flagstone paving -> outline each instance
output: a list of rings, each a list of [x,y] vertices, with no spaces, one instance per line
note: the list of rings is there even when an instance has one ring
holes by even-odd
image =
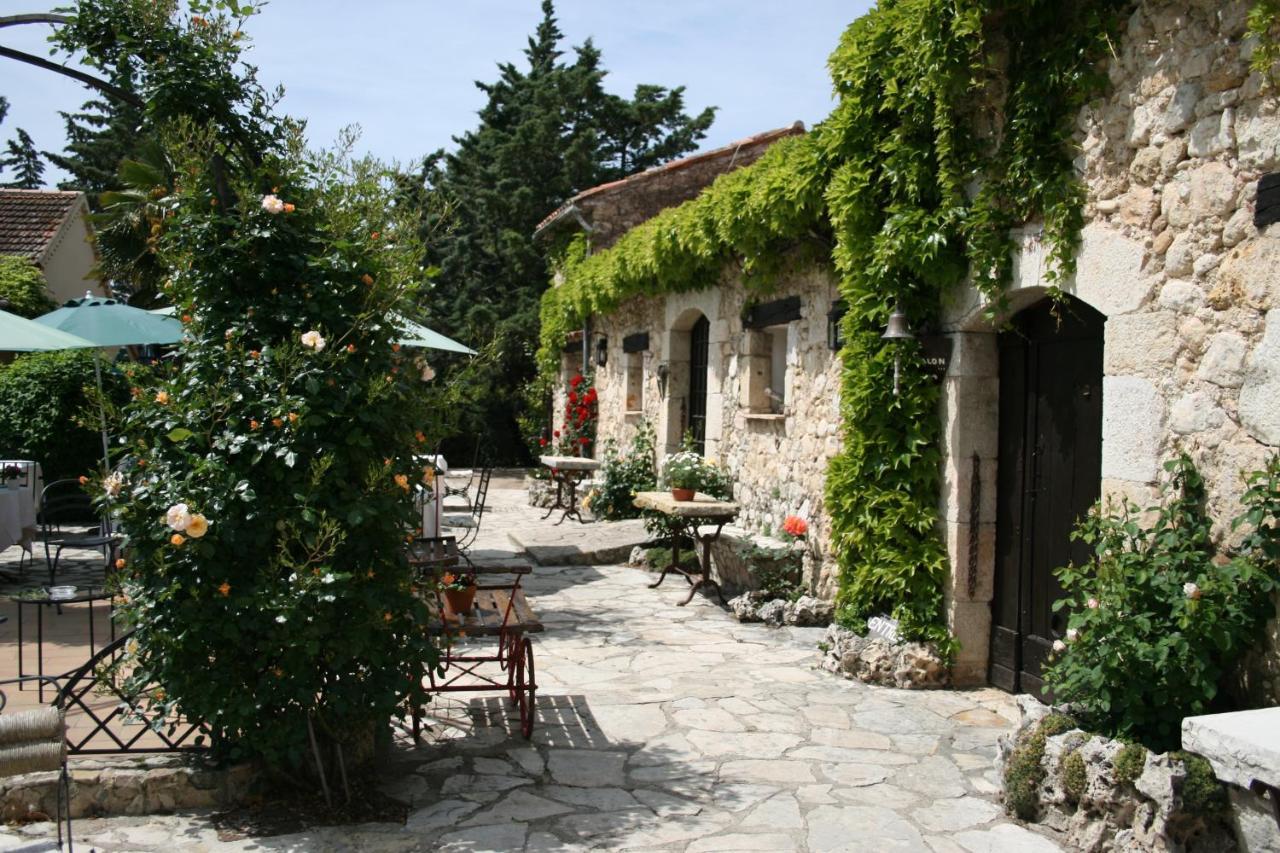
[[[410,804],[407,823],[320,828],[293,835],[221,842],[207,815],[77,820],[77,844],[104,850],[423,850],[476,851],[681,850],[697,853],[721,851],[928,851],[932,853],[1038,853],[1061,849],[1051,839],[1010,821],[996,801],[995,744],[1016,717],[1012,697],[994,690],[914,692],[860,685],[815,669],[821,629],[777,629],[741,624],[703,598],[682,609],[680,587],[647,588],[648,574],[621,566],[538,567],[528,582],[530,600],[547,627],[536,639],[539,721],[531,741],[522,739],[506,705],[497,698],[449,699],[433,706],[429,734],[419,746],[402,736],[384,772],[384,791]],[[507,530],[538,522],[536,511],[520,506],[520,491],[494,489],[497,505],[480,544],[501,557]],[[0,834],[0,851],[19,839],[13,830]]]

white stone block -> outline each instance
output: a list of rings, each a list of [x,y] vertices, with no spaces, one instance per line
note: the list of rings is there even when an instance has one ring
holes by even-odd
[[[1239,334],[1227,331],[1214,336],[1208,346],[1197,373],[1199,378],[1217,385],[1230,388],[1239,387],[1243,383],[1245,360],[1248,347],[1247,343]]]
[[[1162,288],[1159,295],[1158,303],[1160,307],[1184,313],[1192,312],[1205,304],[1204,292],[1198,287],[1190,282],[1177,279],[1170,279]]]
[[[1205,432],[1223,425],[1226,415],[1211,395],[1203,391],[1196,391],[1185,395],[1175,402],[1170,411],[1170,427],[1175,432],[1182,435]]]
[[[1103,223],[1094,222],[1083,229],[1074,280],[1063,287],[1108,317],[1133,312],[1140,307],[1151,292],[1153,280],[1142,271],[1147,251],[1142,243]]]
[[[1272,708],[1188,717],[1182,721],[1182,748],[1207,758],[1218,779],[1247,789],[1254,779],[1280,789],[1280,706]]]
[[[1106,478],[1139,482],[1154,482],[1158,476],[1160,441],[1165,421],[1165,402],[1151,381],[1137,376],[1106,376],[1103,385],[1103,431],[1102,476]]]
[[[1267,313],[1265,330],[1263,338],[1250,359],[1240,392],[1239,411],[1242,426],[1257,440],[1271,446],[1280,445],[1280,309],[1273,309]]]
[[[1108,375],[1143,374],[1154,376],[1163,375],[1175,361],[1178,349],[1177,316],[1169,312],[1160,311],[1109,318],[1105,328],[1104,363]]]

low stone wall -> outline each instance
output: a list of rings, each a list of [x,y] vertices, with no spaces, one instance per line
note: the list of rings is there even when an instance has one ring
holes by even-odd
[[[555,503],[556,488],[555,483],[548,478],[535,478],[526,476],[524,480],[530,506],[541,508],[549,508]]]
[[[822,668],[845,677],[867,683],[909,689],[933,689],[950,685],[950,671],[944,658],[932,644],[913,642],[892,642],[876,637],[863,636],[836,625],[831,625],[823,641],[824,654],[821,663]]]
[[[1021,723],[1016,731],[1001,738],[997,760],[1003,781],[1003,797],[1009,813],[1063,833],[1066,848],[1091,853],[1098,851],[1136,851],[1164,853],[1179,851],[1224,851],[1236,849],[1225,793],[1204,761],[1198,770],[1184,753],[1154,754],[1142,747],[1090,734],[1076,727],[1073,720],[1028,696],[1020,696]]]
[[[756,534],[734,527],[726,527],[712,546],[713,576],[730,595],[760,589],[762,577],[769,574],[792,575],[795,583],[800,585],[804,576],[805,550],[802,545]]]
[[[759,592],[748,592],[729,600],[728,605],[738,621],[746,623],[763,623],[774,626],[823,627],[830,624],[833,614],[833,604],[811,596],[801,596],[794,601],[782,599],[771,599]]]
[[[69,764],[72,818],[155,814],[190,809],[225,808],[240,804],[253,792],[258,776],[254,767],[245,764],[217,769],[196,756],[149,755],[136,757],[112,757],[108,759],[72,759]],[[0,821],[17,822],[56,814],[58,772],[43,772],[0,779]]]

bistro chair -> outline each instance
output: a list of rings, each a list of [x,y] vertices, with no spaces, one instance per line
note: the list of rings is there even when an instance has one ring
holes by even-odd
[[[65,717],[65,711],[53,706],[44,706],[11,714],[2,714],[7,701],[4,692],[0,689],[0,778],[40,772],[57,772],[55,817],[58,835],[56,848],[49,842],[37,842],[15,848],[20,851],[59,850],[63,848],[63,821],[66,823],[66,850],[72,851],[72,828]],[[43,676],[27,676],[0,681],[0,686],[31,681],[51,681],[57,686],[56,679]]]
[[[478,535],[486,506],[489,487],[493,469],[486,466],[480,470],[477,479],[476,495],[466,514],[446,515],[441,519],[441,526],[462,531],[457,538],[457,546],[461,556],[470,563],[467,552]]]
[[[478,436],[474,447],[473,456],[470,468],[452,471],[444,475],[441,480],[444,485],[443,501],[447,501],[451,497],[459,497],[463,499],[464,505],[453,509],[461,509],[470,510],[472,506],[471,489],[476,485],[477,479],[481,471],[481,453],[484,437]],[[447,480],[451,477],[456,480],[466,476],[466,482],[460,486],[450,486]],[[436,454],[439,456],[439,447]]]
[[[114,561],[121,537],[113,533],[110,518],[97,516],[91,499],[83,490],[78,480],[65,479],[53,482],[44,488],[41,495],[39,521],[49,573],[49,582],[53,585],[63,549],[69,548],[103,549],[104,564],[109,567]],[[85,527],[97,518],[96,526]]]

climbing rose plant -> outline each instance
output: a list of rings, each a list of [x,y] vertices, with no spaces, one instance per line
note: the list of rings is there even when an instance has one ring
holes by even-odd
[[[120,568],[127,620],[135,634],[123,666],[137,687],[154,684],[162,707],[206,724],[224,753],[291,767],[306,760],[312,732],[322,742],[360,742],[417,696],[423,676],[438,656],[425,631],[426,613],[412,593],[403,545],[415,519],[410,492],[426,473],[416,460],[433,434],[430,371],[399,346],[388,316],[408,311],[425,278],[405,212],[393,202],[391,175],[373,162],[307,152],[296,126],[277,118],[249,72],[235,64],[242,41],[235,20],[156,13],[160,5],[93,0],[64,32],[65,43],[106,61],[121,44],[136,48],[148,110],[178,180],[176,189],[156,200],[165,213],[155,236],[157,260],[168,276],[163,288],[186,329],[173,368],[132,389],[132,401],[118,415],[125,446],[113,450],[118,470],[99,485],[129,535]]]

